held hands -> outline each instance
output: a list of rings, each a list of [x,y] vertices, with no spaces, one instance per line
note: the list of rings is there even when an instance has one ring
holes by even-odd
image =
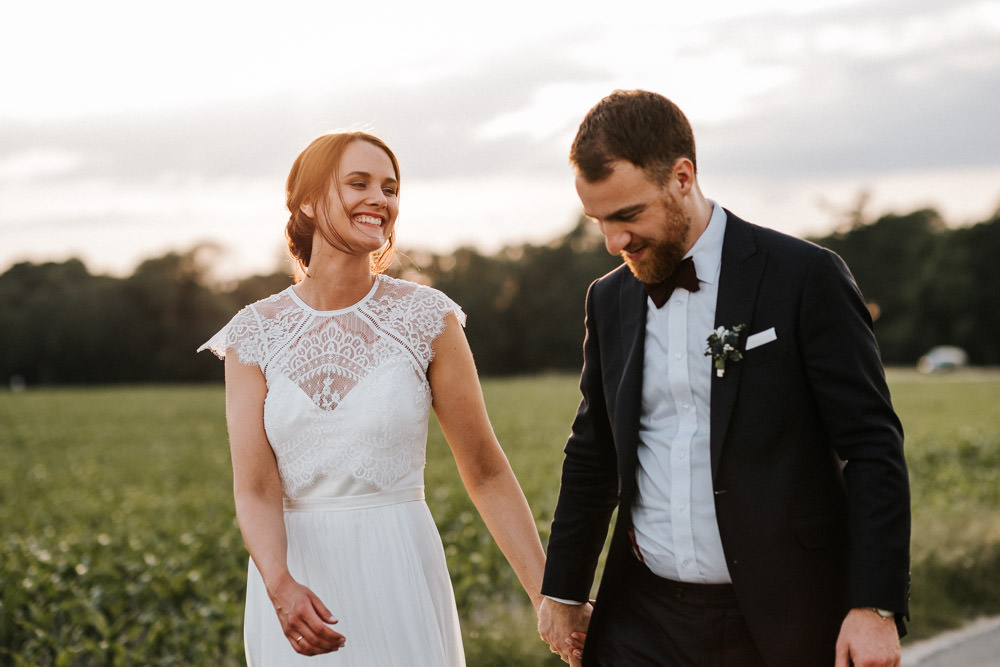
[[[345,645],[346,640],[344,636],[334,631],[329,625],[338,623],[329,610],[311,590],[287,576],[269,594],[279,619],[283,631],[293,649],[298,653],[309,656],[337,651]]]
[[[899,638],[895,622],[891,619],[883,618],[872,609],[856,608],[850,610],[842,624],[836,647],[836,658],[835,667],[899,667],[901,663],[901,654]]]
[[[538,609],[538,628],[541,638],[548,644],[553,653],[559,654],[562,660],[572,666],[580,665],[585,637],[593,607],[590,602],[579,605],[565,604],[545,597]]]

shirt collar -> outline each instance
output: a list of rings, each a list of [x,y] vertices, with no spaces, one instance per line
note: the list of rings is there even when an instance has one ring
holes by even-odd
[[[713,284],[717,282],[720,270],[722,249],[727,219],[724,209],[713,200],[707,200],[713,205],[713,211],[707,226],[685,257],[691,257],[694,261],[699,281]]]

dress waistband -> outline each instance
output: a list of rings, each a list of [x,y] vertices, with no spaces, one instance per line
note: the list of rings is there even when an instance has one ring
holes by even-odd
[[[362,509],[424,500],[424,487],[412,487],[359,495],[331,497],[309,497],[294,499],[285,497],[283,501],[284,511],[288,512],[305,511],[332,511]]]

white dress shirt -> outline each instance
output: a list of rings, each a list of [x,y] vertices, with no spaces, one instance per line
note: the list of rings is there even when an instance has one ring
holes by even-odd
[[[649,569],[663,578],[694,583],[730,583],[730,578],[716,520],[712,481],[710,443],[710,401],[712,374],[712,359],[704,354],[708,336],[713,331],[726,213],[715,201],[709,224],[686,256],[693,257],[700,289],[693,293],[678,287],[660,309],[648,297],[637,471],[637,497],[631,513],[637,547]]]

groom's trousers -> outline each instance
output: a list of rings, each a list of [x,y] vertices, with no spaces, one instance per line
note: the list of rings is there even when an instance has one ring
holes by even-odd
[[[589,667],[765,667],[740,611],[731,585],[705,585],[670,581],[659,577],[633,557],[629,557],[628,571],[619,589],[606,600],[599,599],[597,605],[609,605],[599,611],[603,617],[598,636],[588,636],[583,663]]]

